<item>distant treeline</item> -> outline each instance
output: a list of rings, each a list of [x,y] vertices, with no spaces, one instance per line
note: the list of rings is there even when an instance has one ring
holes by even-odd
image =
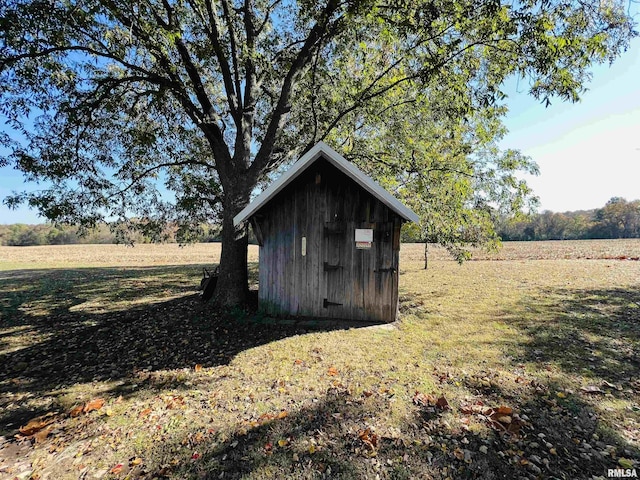
[[[51,245],[86,244],[107,244],[118,243],[118,233],[111,230],[107,224],[101,224],[90,230],[83,235],[79,234],[76,226],[68,225],[58,226],[50,224],[20,224],[0,225],[0,246],[28,246]],[[197,242],[209,242],[220,241],[220,228],[216,225],[202,225],[198,235],[193,238]],[[134,243],[151,243],[152,239],[138,233],[129,233],[128,239]],[[167,227],[166,243],[176,242],[175,232],[177,228]]]
[[[102,244],[113,243],[114,237],[110,232],[106,225],[98,227],[84,238],[77,234],[77,227],[69,226],[59,227],[48,224],[12,224],[10,225],[0,225],[0,244],[4,246],[26,246],[49,245],[75,244],[82,243],[93,243]]]
[[[603,208],[591,210],[557,213],[547,211],[529,216],[519,221],[500,221],[497,226],[497,233],[503,241],[560,240],[593,239],[640,238],[640,199],[629,202],[622,198],[614,197]],[[22,246],[80,244],[99,244],[118,243],[117,236],[106,224],[100,225],[83,235],[79,234],[76,226],[57,226],[50,224],[14,224],[12,225],[0,225],[0,246]],[[198,233],[189,237],[192,242],[213,242],[221,240],[220,225],[200,225]],[[138,233],[130,235],[129,239],[135,243],[151,243],[152,239]],[[177,227],[168,226],[167,231],[166,242],[176,242]],[[408,230],[403,233],[403,242],[421,242],[420,238],[414,238],[414,231]],[[255,239],[250,229],[250,242],[255,244]]]
[[[604,207],[592,210],[557,213],[548,211],[530,216],[520,221],[501,222],[496,230],[503,241],[556,240],[599,239],[640,238],[640,200],[627,201],[623,198],[615,197],[606,203]]]

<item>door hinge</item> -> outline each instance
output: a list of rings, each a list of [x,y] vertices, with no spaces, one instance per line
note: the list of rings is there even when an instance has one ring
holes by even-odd
[[[330,306],[340,306],[344,305],[342,303],[332,302],[325,298],[324,300],[323,298],[323,308],[327,308]]]
[[[390,268],[385,268],[374,270],[375,273],[387,273],[391,272],[392,273],[396,272],[396,269],[393,267],[388,267]]]
[[[326,271],[332,271],[337,270],[343,268],[342,266],[338,264],[336,265],[329,264],[328,262],[324,262],[323,266],[323,270]]]

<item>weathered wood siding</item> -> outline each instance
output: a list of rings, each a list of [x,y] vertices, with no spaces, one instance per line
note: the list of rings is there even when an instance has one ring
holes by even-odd
[[[395,321],[398,296],[398,271],[401,219],[385,205],[376,199],[324,159],[319,159],[256,214],[255,218],[262,235],[259,262],[259,301],[261,309],[271,315],[336,318],[386,322]],[[371,249],[355,249],[355,232],[356,228],[371,228],[374,232],[374,241]],[[302,254],[302,238],[306,237],[306,255]]]

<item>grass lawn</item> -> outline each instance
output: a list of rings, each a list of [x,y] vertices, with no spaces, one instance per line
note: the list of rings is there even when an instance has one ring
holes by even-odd
[[[573,479],[607,478],[607,468],[634,468],[640,476],[640,261],[640,241],[604,241],[511,243],[495,255],[479,254],[460,266],[433,247],[428,270],[423,270],[421,245],[404,245],[400,257],[400,320],[391,326],[343,329],[267,323],[238,311],[221,314],[200,303],[196,290],[203,266],[212,266],[219,254],[219,246],[210,244],[180,248],[174,245],[34,247],[0,247],[0,479],[176,478],[234,478],[495,479],[544,478]],[[257,279],[257,250],[250,249],[251,274]]]

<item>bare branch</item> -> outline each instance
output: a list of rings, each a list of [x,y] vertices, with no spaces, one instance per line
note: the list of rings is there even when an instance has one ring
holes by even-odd
[[[303,45],[297,55],[285,77],[281,88],[280,95],[266,130],[263,142],[248,172],[250,177],[257,178],[262,170],[268,167],[270,159],[277,137],[284,125],[285,117],[290,109],[289,101],[294,87],[301,73],[311,60],[313,51],[321,39],[331,28],[334,32],[339,28],[341,17],[331,24],[330,19],[339,7],[339,2],[335,0],[329,0],[320,18],[310,31]]]
[[[233,23],[233,19],[231,16],[228,0],[221,0],[223,11],[223,15],[227,25],[227,29],[229,33],[229,37],[231,56],[233,67],[233,73],[235,85],[235,89],[238,99],[238,106],[243,105],[239,67],[239,60],[237,48],[237,42],[235,30]],[[245,18],[247,15],[245,12]]]
[[[135,176],[132,180],[126,187],[121,190],[110,195],[107,199],[109,199],[117,195],[122,195],[150,174],[159,169],[169,167],[176,166],[193,165],[197,165],[206,167],[210,169],[215,169],[215,166],[210,164],[206,162],[194,160],[184,160],[186,161],[172,162],[168,162],[155,165],[147,169],[141,173]]]
[[[317,143],[316,140],[319,126],[318,121],[318,117],[316,109],[316,101],[317,97],[316,94],[315,89],[312,88],[311,93],[311,109],[313,120],[313,132],[310,143],[313,144]],[[322,49],[321,42],[316,50],[315,58],[312,69],[311,84],[315,85],[316,80],[317,70],[319,60]]]
[[[268,6],[266,10],[265,17],[260,25],[256,30],[256,36],[260,34],[269,21],[272,13],[276,6],[282,2],[282,0],[275,0],[272,4]]]
[[[212,0],[204,0],[211,27],[210,36],[210,40],[221,70],[224,85],[232,117],[237,125],[241,119],[239,117],[241,108],[238,98],[238,93],[235,89],[233,80],[233,76],[227,59],[223,51],[220,36],[220,29],[218,23],[217,16],[212,4]]]
[[[206,117],[212,115],[214,111],[213,106],[207,94],[203,83],[198,71],[182,38],[178,37],[174,42],[180,55],[186,71],[193,86],[197,98]]]

